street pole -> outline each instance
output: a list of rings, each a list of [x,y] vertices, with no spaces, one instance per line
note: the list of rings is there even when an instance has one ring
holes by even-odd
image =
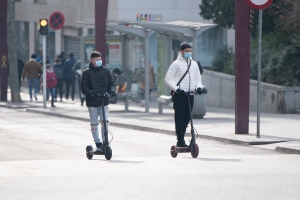
[[[149,92],[150,88],[149,81],[149,74],[150,76],[149,67],[150,67],[149,64],[149,31],[151,30],[146,29],[145,31],[146,35],[145,40],[145,57],[144,55],[145,61],[144,59],[145,65],[145,112],[148,113],[149,113]]]
[[[262,38],[262,9],[259,9],[259,26],[258,43],[258,66],[257,83],[257,138],[260,138],[260,117],[261,103],[260,98],[261,100],[261,58]]]
[[[47,91],[46,84],[46,35],[41,36],[43,37],[43,108],[46,108],[46,89]]]

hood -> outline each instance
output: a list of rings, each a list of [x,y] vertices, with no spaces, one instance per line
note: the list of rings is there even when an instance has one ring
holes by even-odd
[[[53,73],[55,71],[52,69],[47,69],[48,74],[49,73]]]
[[[104,66],[96,67],[94,66],[92,62],[90,62],[89,67],[91,69],[97,71],[102,69],[103,67]]]

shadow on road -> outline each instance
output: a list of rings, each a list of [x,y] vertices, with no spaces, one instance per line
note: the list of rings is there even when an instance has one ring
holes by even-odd
[[[232,162],[242,162],[242,160],[240,159],[230,159],[216,158],[197,158],[204,161],[217,161]]]
[[[94,160],[102,161],[106,161],[111,163],[115,163],[128,164],[128,163],[133,164],[142,164],[147,161],[136,161],[122,160],[110,160],[108,161],[104,159],[92,159],[92,160],[96,161]]]

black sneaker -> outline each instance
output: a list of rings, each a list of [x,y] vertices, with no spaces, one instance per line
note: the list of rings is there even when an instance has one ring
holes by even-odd
[[[104,151],[103,150],[103,145],[100,141],[99,143],[96,143],[96,150]]]
[[[185,140],[183,140],[177,143],[178,148],[179,147],[188,147],[188,146],[185,142]]]

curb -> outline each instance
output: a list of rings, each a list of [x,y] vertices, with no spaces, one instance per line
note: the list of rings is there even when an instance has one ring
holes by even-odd
[[[124,124],[120,123],[110,122],[111,127],[112,126],[129,129],[134,130],[149,132],[164,134],[175,136],[176,132],[174,131],[161,129],[146,127],[136,125]],[[214,136],[204,135],[198,134],[198,138],[213,140],[225,143],[238,145],[247,146],[251,142],[242,141],[234,139],[223,138]],[[37,110],[27,109],[26,111],[28,112],[53,116],[64,118],[89,122],[91,120],[84,118],[80,117],[76,117],[62,114],[46,112],[41,111]],[[191,136],[191,133],[186,133],[186,136]]]
[[[287,154],[299,154],[300,156],[300,150],[296,149],[287,148],[285,147],[281,147],[277,146],[275,149],[275,151]]]
[[[198,134],[198,138],[212,140],[229,144],[241,145],[242,146],[261,145],[277,143],[284,142],[288,142],[286,141],[242,141],[235,139],[223,138],[214,136],[204,135]],[[111,127],[112,126],[129,129],[134,130],[164,134],[171,135],[175,137],[176,134],[175,131],[161,129],[146,127],[135,125],[124,124],[120,123],[110,122]],[[29,108],[27,108],[26,111],[27,112],[52,116],[69,119],[83,121],[88,122],[91,120],[81,117],[70,116],[68,115],[55,113],[47,112],[36,110]],[[274,150],[281,153],[290,154],[300,154],[300,150],[277,146]],[[26,108],[21,106],[20,107],[16,106],[6,106],[0,105],[0,107],[4,107],[16,109],[21,108]],[[192,135],[190,133],[186,133],[187,137]]]

